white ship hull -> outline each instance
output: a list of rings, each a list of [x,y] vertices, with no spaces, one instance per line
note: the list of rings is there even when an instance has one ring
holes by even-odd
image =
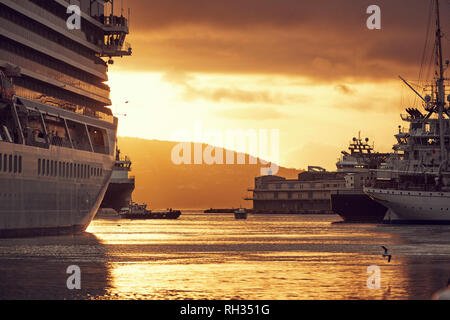
[[[25,139],[28,144],[36,144],[38,146],[8,142],[2,138],[0,142],[0,238],[69,234],[81,232],[85,230],[94,217],[102,201],[111,178],[114,161],[113,151],[115,147],[117,120],[111,123],[88,117],[20,98],[26,104],[21,106],[21,115],[26,115],[33,111],[37,114],[44,114],[48,117],[52,114],[58,114],[58,118],[72,125],[77,121],[80,131],[71,130],[75,137],[70,140],[78,149],[45,143],[37,144],[35,140]],[[84,145],[80,142],[84,138],[89,140],[89,147],[85,150],[81,150]],[[102,143],[88,137],[97,131],[95,138],[101,137]],[[51,140],[57,144],[63,144],[64,140],[61,138],[60,143],[56,140]],[[45,125],[50,127],[51,121]],[[88,127],[92,128],[88,134]]]
[[[103,155],[76,150],[56,148],[52,146],[49,150],[33,147],[0,142],[0,150],[1,156],[22,156],[22,167],[21,172],[9,171],[9,162],[6,171],[0,169],[0,237],[18,237],[77,233],[85,230],[94,217],[104,196],[110,180],[113,163],[113,157],[109,155]],[[103,172],[102,176],[74,177],[61,176],[56,164],[63,161],[73,163],[85,163],[101,168]],[[38,159],[54,159],[55,166],[53,175],[37,174],[37,167]]]
[[[376,201],[389,209],[384,219],[385,223],[405,223],[428,224],[450,224],[450,192],[394,190],[389,190],[377,188],[365,188],[363,191]]]

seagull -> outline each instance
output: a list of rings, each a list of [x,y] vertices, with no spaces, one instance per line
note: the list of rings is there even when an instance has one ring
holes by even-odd
[[[387,257],[388,258],[388,262],[390,262],[392,255],[388,254],[388,248],[384,247],[386,246],[380,246],[383,248],[384,252],[382,255],[384,259],[384,257]]]

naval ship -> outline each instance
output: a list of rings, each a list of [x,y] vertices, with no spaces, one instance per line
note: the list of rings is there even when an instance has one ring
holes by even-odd
[[[379,203],[389,208],[384,222],[391,223],[450,224],[450,169],[449,165],[450,141],[450,114],[449,105],[445,100],[445,77],[444,73],[449,64],[448,59],[444,67],[442,49],[442,35],[440,23],[439,1],[435,0],[434,10],[436,14],[436,18],[434,22],[436,26],[433,65],[437,66],[435,81],[423,88],[426,94],[424,97],[410,85],[407,81],[402,79],[415,94],[420,98],[424,111],[421,111],[417,108],[406,108],[407,114],[401,116],[402,120],[409,123],[409,129],[405,130],[400,127],[396,135],[397,143],[393,148],[399,157],[387,162],[384,167],[376,171],[377,177],[373,184],[365,188],[365,192]],[[450,103],[450,95],[446,100]]]
[[[359,133],[358,137],[354,137],[350,143],[347,151],[342,151],[341,156],[336,164],[337,168],[337,172],[345,173],[345,188],[331,191],[331,210],[339,215],[346,222],[369,223],[375,223],[382,222],[387,210],[385,206],[374,201],[363,192],[363,186],[367,183],[375,179],[375,174],[370,170],[378,168],[387,160],[390,155],[389,153],[380,153],[374,151],[374,146],[370,145],[368,138],[362,139]]]
[[[124,41],[128,33],[128,18],[114,15],[114,1],[75,0],[79,7],[79,28],[69,28],[69,19],[75,12],[68,10],[75,1],[57,0],[0,0],[0,193],[0,237],[34,236],[77,233],[85,230],[95,215],[103,198],[112,174],[118,120],[107,106],[111,105],[110,88],[106,85],[108,64],[113,63],[113,57],[131,56],[131,47]]]
[[[135,187],[135,176],[129,176],[129,172],[131,171],[131,166],[132,162],[127,156],[123,157],[120,156],[120,151],[117,147],[116,152],[116,158],[115,163],[113,169],[112,176],[108,188],[105,195],[100,207],[103,208],[109,208],[114,209],[117,213],[123,208],[127,208],[130,204],[132,200],[132,193]]]

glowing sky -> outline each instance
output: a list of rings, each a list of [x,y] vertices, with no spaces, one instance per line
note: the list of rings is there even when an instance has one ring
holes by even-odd
[[[133,45],[133,56],[117,60],[110,68],[110,85],[112,89],[113,112],[128,116],[120,116],[119,135],[152,139],[173,140],[174,132],[181,128],[192,132],[196,123],[206,129],[280,129],[280,165],[305,169],[309,165],[320,165],[332,170],[341,150],[345,149],[350,139],[360,131],[363,137],[369,136],[378,151],[389,151],[394,141],[393,135],[401,123],[399,113],[414,102],[414,97],[396,77],[401,75],[412,81],[418,80],[429,15],[429,2],[421,0],[375,1],[329,0],[311,1],[285,0],[227,0],[127,0],[123,4],[132,8],[131,27],[132,33],[127,40]],[[382,11],[382,29],[374,31],[366,29],[366,8],[371,4],[378,4]],[[450,34],[449,18],[450,4],[442,1],[441,13],[444,33]],[[448,35],[444,40],[444,51],[448,57]]]

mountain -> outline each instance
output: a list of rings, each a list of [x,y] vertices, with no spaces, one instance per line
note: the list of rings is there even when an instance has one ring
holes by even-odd
[[[139,203],[147,203],[149,208],[154,209],[168,208],[193,209],[238,207],[241,205],[248,208],[252,207],[252,202],[242,199],[251,194],[246,190],[253,187],[255,177],[260,175],[261,164],[249,164],[249,156],[245,154],[246,164],[183,164],[177,165],[171,160],[172,151],[179,143],[174,142],[123,137],[118,137],[118,144],[122,155],[127,155],[132,160],[132,170],[130,174],[136,176],[136,186],[133,196],[133,200]],[[289,178],[296,178],[300,170],[280,167],[277,175]],[[204,149],[209,145],[201,144],[196,144]],[[192,143],[192,154],[194,154],[194,143]]]

